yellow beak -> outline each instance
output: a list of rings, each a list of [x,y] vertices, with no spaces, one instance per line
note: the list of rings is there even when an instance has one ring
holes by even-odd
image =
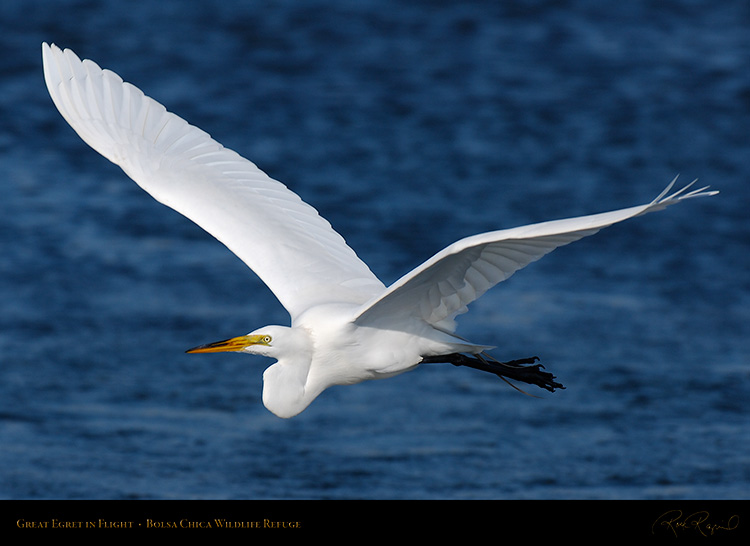
[[[221,341],[210,343],[193,348],[186,351],[188,353],[204,353],[227,352],[235,352],[240,351],[249,346],[257,344],[265,344],[262,340],[265,336],[256,335],[252,336],[244,335]]]

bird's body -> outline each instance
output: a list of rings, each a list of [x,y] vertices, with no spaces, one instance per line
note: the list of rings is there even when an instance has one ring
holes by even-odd
[[[422,321],[412,321],[412,326],[393,329],[357,325],[355,319],[362,306],[349,304],[322,304],[311,309],[292,323],[291,327],[277,326],[265,326],[247,335],[194,348],[190,352],[208,352],[234,350],[245,351],[278,359],[277,363],[269,367],[264,373],[263,401],[267,408],[279,417],[291,417],[302,411],[327,388],[336,385],[349,385],[368,380],[387,378],[411,370],[422,362],[424,358],[461,353],[480,353],[488,347],[471,344],[438,330]],[[270,337],[270,345],[262,342],[265,337]],[[276,351],[275,346],[283,347],[283,352]]]
[[[651,203],[615,211],[480,234],[455,242],[387,288],[318,213],[282,184],[268,177],[256,165],[220,145],[204,132],[175,115],[112,72],[103,70],[90,60],[81,61],[73,52],[42,44],[45,79],[53,101],[65,119],[90,146],[116,164],[157,200],[183,214],[224,243],[266,283],[291,315],[291,326],[266,326],[246,335],[198,347],[188,352],[239,351],[278,359],[264,374],[263,404],[279,417],[291,417],[303,411],[325,388],[397,375],[426,362],[449,362],[536,384],[551,391],[560,386],[531,359],[500,364],[484,354],[489,347],[468,342],[455,334],[455,318],[491,287],[551,251],[623,220],[661,209],[690,197],[713,195],[704,188],[688,192],[686,187],[668,196],[673,183]]]

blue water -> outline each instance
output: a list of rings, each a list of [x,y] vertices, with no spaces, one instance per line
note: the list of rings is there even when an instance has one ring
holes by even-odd
[[[0,499],[746,499],[750,497],[750,10],[746,1],[588,2],[205,1],[163,0],[156,2],[31,0],[0,4],[0,405]],[[289,319],[271,293],[227,250],[181,216],[158,204],[79,139],[57,113],[43,86],[40,42],[54,42],[115,71],[287,184],[319,209],[382,279],[389,283],[455,239],[478,232],[641,204],[654,198],[676,173],[720,189],[722,194],[622,224],[545,257],[485,295],[460,322],[461,335],[496,346],[501,360],[537,355],[567,389],[528,398],[485,373],[434,364],[389,380],[331,389],[295,420],[279,420],[260,401],[263,359],[238,355],[185,355],[184,349]]]

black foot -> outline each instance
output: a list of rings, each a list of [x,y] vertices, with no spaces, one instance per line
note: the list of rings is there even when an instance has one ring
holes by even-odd
[[[480,354],[471,356],[458,353],[453,354],[427,357],[423,358],[422,363],[450,363],[456,366],[465,366],[495,374],[497,376],[536,385],[551,392],[557,389],[566,389],[563,385],[555,381],[555,376],[550,373],[543,371],[544,366],[535,363],[540,359],[537,357],[533,357],[503,362],[498,361],[488,355]]]

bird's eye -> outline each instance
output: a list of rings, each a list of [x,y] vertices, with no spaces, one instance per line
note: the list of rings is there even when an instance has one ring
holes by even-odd
[[[272,340],[271,336],[267,335],[262,338],[262,342],[266,344],[270,344]]]

